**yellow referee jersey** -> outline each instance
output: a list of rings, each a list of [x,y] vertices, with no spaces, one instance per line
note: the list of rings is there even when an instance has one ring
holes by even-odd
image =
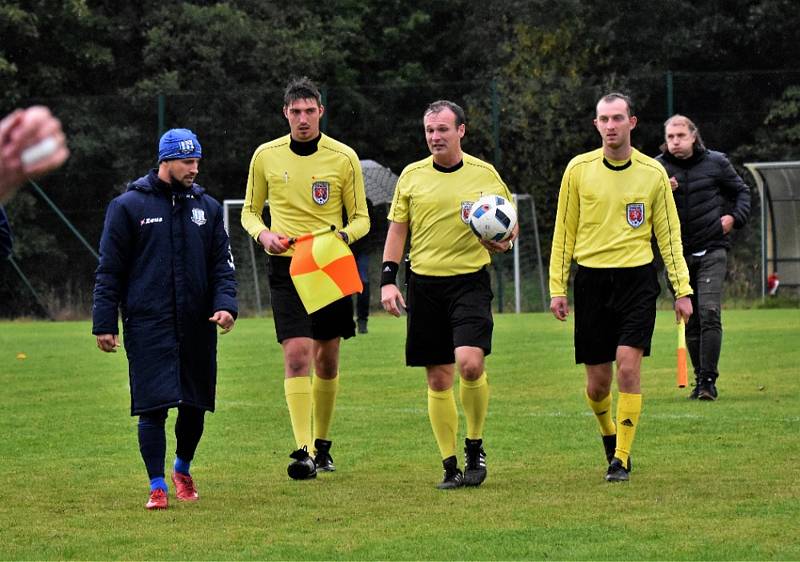
[[[407,166],[399,176],[388,217],[393,222],[408,223],[411,232],[410,247],[411,268],[416,274],[436,276],[448,276],[474,272],[490,262],[490,255],[469,227],[467,220],[472,203],[483,195],[492,194],[501,195],[513,203],[511,194],[493,166],[467,154],[463,154],[463,165],[452,171],[441,171],[434,168],[432,156]]]
[[[550,297],[566,296],[572,258],[580,265],[593,268],[624,268],[645,265],[653,260],[651,238],[654,233],[672,285],[678,298],[692,294],[687,266],[683,257],[678,216],[666,172],[658,162],[634,149],[628,162],[610,162],[604,159],[602,148],[575,157],[569,163],[562,178],[550,262]]]
[[[259,233],[267,229],[261,216],[265,203],[269,201],[271,224],[269,230],[292,237],[333,225],[347,234],[350,244],[367,234],[370,226],[363,177],[358,157],[350,147],[322,134],[315,152],[308,155],[298,155],[290,149],[291,136],[287,135],[261,145],[255,151],[250,164],[245,200],[241,215],[241,224],[256,241]],[[346,210],[348,225],[343,229],[342,207]],[[285,255],[292,255],[291,247]]]

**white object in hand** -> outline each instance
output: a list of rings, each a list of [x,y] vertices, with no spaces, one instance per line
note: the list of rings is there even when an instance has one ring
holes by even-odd
[[[57,150],[57,142],[55,138],[51,136],[46,138],[34,145],[24,150],[21,155],[21,159],[25,167],[31,166],[52,155]]]

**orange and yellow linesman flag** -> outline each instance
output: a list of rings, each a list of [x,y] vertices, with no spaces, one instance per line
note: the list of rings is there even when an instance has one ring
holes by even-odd
[[[685,323],[683,318],[681,318],[678,323],[678,335],[677,358],[677,367],[676,380],[678,388],[683,388],[687,386],[688,382],[687,363],[687,351],[685,337]]]
[[[359,276],[354,256],[345,242],[334,233],[335,227],[331,226],[320,230],[299,236],[291,240],[294,244],[294,252],[290,266],[290,274],[294,285],[308,313],[312,313],[343,297],[363,291],[363,286]]]

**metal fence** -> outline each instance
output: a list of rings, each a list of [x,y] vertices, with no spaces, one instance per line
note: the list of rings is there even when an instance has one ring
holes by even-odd
[[[513,192],[530,196],[537,210],[538,233],[546,266],[559,178],[543,169],[563,170],[570,156],[600,145],[592,124],[593,100],[612,88],[630,92],[635,97],[639,124],[633,134],[634,144],[646,154],[656,155],[662,136],[662,122],[673,111],[689,115],[700,127],[708,147],[729,153],[755,140],[754,132],[764,124],[769,100],[777,99],[788,85],[800,83],[800,72],[675,73],[618,77],[614,83],[590,85],[557,103],[545,98],[523,109],[511,92],[542,87],[532,79],[509,84],[498,79],[403,86],[384,84],[345,88],[324,88],[327,111],[323,130],[353,147],[362,159],[373,160],[399,174],[404,165],[427,155],[421,124],[423,110],[431,100],[446,98],[462,104],[467,111],[468,127],[463,149],[495,164]],[[131,181],[155,165],[158,135],[166,128],[181,126],[194,129],[203,145],[204,155],[198,180],[218,200],[241,198],[244,194],[249,160],[256,146],[289,131],[281,112],[282,86],[221,92],[188,92],[177,95],[98,97],[66,97],[26,100],[26,104],[45,102],[64,122],[73,156],[63,169],[40,182],[42,190],[91,247],[97,248],[106,206]],[[41,297],[44,306],[55,317],[86,317],[90,312],[95,257],[34,188],[26,188],[7,207],[16,236],[15,262]],[[756,193],[751,224],[736,235],[730,261],[729,295],[739,298],[758,298],[764,273],[759,259],[760,210]],[[43,314],[13,267],[0,263],[0,317]],[[542,310],[539,274],[535,253],[523,245],[521,254],[523,277],[534,280],[524,291],[522,310]],[[546,110],[561,115],[547,131],[536,131]],[[514,298],[505,293],[507,283],[501,282],[503,310],[513,310]],[[501,281],[509,276],[504,264],[497,267]]]

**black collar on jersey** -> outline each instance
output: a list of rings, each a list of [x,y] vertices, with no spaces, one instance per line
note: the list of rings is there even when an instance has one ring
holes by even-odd
[[[434,169],[440,172],[447,173],[451,173],[456,171],[463,167],[463,159],[455,165],[451,167],[446,167],[439,165],[434,161],[433,164]]]
[[[631,166],[632,160],[630,159],[626,162],[620,166],[616,166],[612,164],[603,156],[603,164],[608,168],[614,171],[621,171],[626,169]]]
[[[312,140],[303,142],[291,138],[290,143],[290,149],[296,154],[300,156],[307,156],[313,154],[317,151],[319,142],[321,138],[321,134]]]

